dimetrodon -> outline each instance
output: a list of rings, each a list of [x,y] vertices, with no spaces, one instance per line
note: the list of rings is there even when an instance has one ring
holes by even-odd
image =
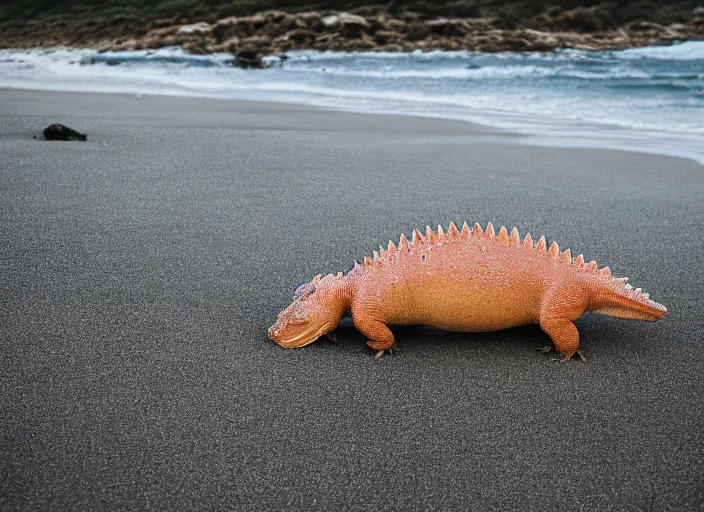
[[[351,316],[355,327],[368,339],[367,345],[381,355],[394,347],[395,341],[390,325],[423,325],[458,332],[485,332],[538,323],[555,345],[540,350],[561,352],[566,362],[576,354],[584,360],[579,348],[579,333],[573,321],[588,311],[626,319],[656,321],[668,311],[663,305],[651,300],[648,294],[626,283],[627,278],[612,277],[609,267],[599,268],[594,260],[586,264],[582,255],[572,258],[570,249],[561,252],[556,241],[548,247],[543,236],[536,243],[528,233],[522,241],[516,227],[509,233],[504,226],[496,233],[490,222],[484,230],[478,223],[470,230],[466,221],[460,230],[451,222],[446,233],[440,225],[435,232],[428,226],[425,235],[415,229],[409,242],[403,234],[397,247],[391,240],[386,249],[381,247],[345,273],[319,275],[296,289],[293,302],[279,314],[276,322],[268,331],[269,338],[284,347],[302,347],[333,331],[345,316]]]

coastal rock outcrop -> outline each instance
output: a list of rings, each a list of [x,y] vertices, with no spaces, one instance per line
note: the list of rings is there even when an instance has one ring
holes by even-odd
[[[315,11],[296,13],[269,11],[247,16],[200,20],[179,20],[168,18],[149,20],[119,17],[106,21],[71,24],[64,22],[52,23],[30,22],[16,26],[6,26],[0,33],[0,47],[40,47],[57,46],[92,47],[101,50],[132,50],[179,46],[192,53],[231,52],[234,64],[248,68],[264,67],[264,56],[302,49],[357,51],[465,50],[483,52],[516,51],[551,51],[558,48],[611,49],[668,44],[678,41],[704,39],[704,11],[698,8],[693,9],[690,20],[668,25],[641,19],[622,22],[619,12],[613,10],[613,4],[606,4],[563,10],[552,8],[530,19],[520,19],[511,15],[469,18],[438,17],[427,18],[412,12],[397,13],[384,6],[365,6],[349,12],[329,11]]]
[[[598,32],[604,33],[617,29],[619,25],[611,11],[603,6],[598,5],[591,7],[580,7],[570,10],[552,14],[548,13],[537,17],[530,23],[533,27],[546,30],[565,32],[589,33]]]

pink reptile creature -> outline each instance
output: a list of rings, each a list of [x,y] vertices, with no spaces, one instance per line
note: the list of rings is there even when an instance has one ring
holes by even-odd
[[[410,243],[402,234],[398,248],[390,241],[386,251],[382,248],[344,274],[317,276],[310,282],[297,287],[292,304],[279,314],[276,323],[268,331],[269,337],[283,347],[303,347],[335,329],[345,315],[351,314],[355,327],[368,338],[367,345],[381,355],[394,346],[394,336],[387,325],[425,325],[453,331],[484,332],[537,323],[553,340],[555,351],[564,353],[563,361],[568,361],[576,354],[584,360],[579,350],[579,333],[573,322],[587,310],[622,318],[653,321],[660,319],[667,311],[663,305],[650,300],[647,294],[626,284],[627,278],[613,278],[608,267],[598,269],[595,262],[585,263],[581,254],[572,260],[569,248],[561,253],[555,241],[548,249],[543,236],[535,244],[529,233],[522,242],[515,227],[510,234],[502,226],[497,236],[490,222],[485,231],[476,223],[471,231],[466,222],[460,230],[451,222],[446,234],[440,225],[435,233],[428,226],[425,237],[416,229]],[[553,347],[545,347],[542,352],[550,352]]]

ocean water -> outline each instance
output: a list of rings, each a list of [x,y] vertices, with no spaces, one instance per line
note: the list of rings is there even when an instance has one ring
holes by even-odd
[[[595,147],[632,150],[690,158],[704,164],[704,41],[692,41],[665,47],[650,47],[617,51],[564,50],[551,53],[517,53],[477,54],[470,52],[355,53],[299,51],[286,54],[285,58],[267,57],[268,69],[244,70],[231,66],[228,53],[203,56],[190,55],[179,49],[99,53],[93,50],[60,49],[50,50],[0,50],[0,87],[52,90],[160,94],[303,103],[327,108],[374,113],[393,113],[457,119],[482,124],[520,134],[519,140],[527,143],[571,147]]]

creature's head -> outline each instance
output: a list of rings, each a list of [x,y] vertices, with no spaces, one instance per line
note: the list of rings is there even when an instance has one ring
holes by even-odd
[[[291,348],[308,345],[320,337],[336,328],[341,320],[349,304],[342,281],[344,277],[340,274],[336,277],[330,274],[322,278],[319,274],[309,283],[302,284],[296,289],[293,302],[283,311],[279,314],[276,322],[268,331],[269,338],[284,347]]]

